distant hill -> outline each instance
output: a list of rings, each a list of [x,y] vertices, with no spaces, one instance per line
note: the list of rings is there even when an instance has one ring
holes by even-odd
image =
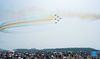
[[[51,51],[54,52],[52,51],[61,52],[66,52],[64,51],[68,52],[66,51],[77,52],[90,52],[96,50],[94,51],[98,51],[98,50],[91,48],[58,48],[54,49],[42,49],[45,51],[49,51],[47,52]]]
[[[40,51],[53,52],[70,52],[68,51],[75,52],[87,52],[96,51],[100,52],[100,50],[95,49],[91,48],[61,48],[49,49],[42,49],[40,50],[33,48],[29,49],[12,49],[16,52],[33,52]],[[0,53],[2,51],[8,51],[6,50],[0,49]]]

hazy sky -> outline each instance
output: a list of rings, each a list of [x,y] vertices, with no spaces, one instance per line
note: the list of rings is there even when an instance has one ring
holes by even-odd
[[[31,26],[12,28],[9,33],[1,32],[0,33],[0,48],[8,49],[21,48],[40,48],[38,49],[45,48],[59,48],[76,47],[89,47],[93,48],[100,49],[100,30],[100,20],[92,19],[83,19],[76,17],[75,18],[67,17],[64,16],[59,14],[59,13],[69,12],[86,12],[99,14],[100,12],[100,0],[0,0],[0,22],[4,22],[5,21],[17,19],[17,20],[30,17],[37,18],[45,17],[47,15],[54,15],[56,13],[60,15],[62,18],[62,19],[58,24],[54,24],[54,22],[40,23],[35,24]]]

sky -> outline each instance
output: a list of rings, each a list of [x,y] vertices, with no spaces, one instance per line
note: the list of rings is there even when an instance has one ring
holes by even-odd
[[[32,16],[32,19],[40,19],[49,15],[55,15],[55,14],[59,15],[62,19],[56,24],[55,25],[55,21],[50,22],[46,22],[33,24],[30,26],[28,26],[16,27],[5,30],[5,32],[0,31],[0,48],[7,49],[25,48],[35,48],[39,49],[48,48],[61,48],[78,47],[86,47],[100,49],[100,42],[99,44],[100,38],[100,20],[95,18],[81,18],[77,16],[75,17],[70,17],[63,15],[68,12],[77,13],[85,13],[83,12],[90,13],[94,13],[100,15],[100,0],[0,0],[0,25],[2,22],[18,20],[28,18],[29,20]]]

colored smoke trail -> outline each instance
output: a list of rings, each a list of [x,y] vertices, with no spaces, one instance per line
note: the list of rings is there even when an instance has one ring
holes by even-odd
[[[10,28],[23,26],[25,25],[25,26],[29,25],[33,25],[39,23],[49,22],[54,20],[56,18],[53,16],[48,16],[48,17],[40,19],[36,19],[36,20],[33,19],[29,20],[31,19],[25,20],[21,20],[9,21],[4,24],[1,24],[0,26],[0,30],[4,30]]]

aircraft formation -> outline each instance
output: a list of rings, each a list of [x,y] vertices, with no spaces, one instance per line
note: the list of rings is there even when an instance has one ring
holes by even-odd
[[[55,19],[55,24],[57,24],[62,18],[56,14],[54,15],[55,17],[54,21]]]

